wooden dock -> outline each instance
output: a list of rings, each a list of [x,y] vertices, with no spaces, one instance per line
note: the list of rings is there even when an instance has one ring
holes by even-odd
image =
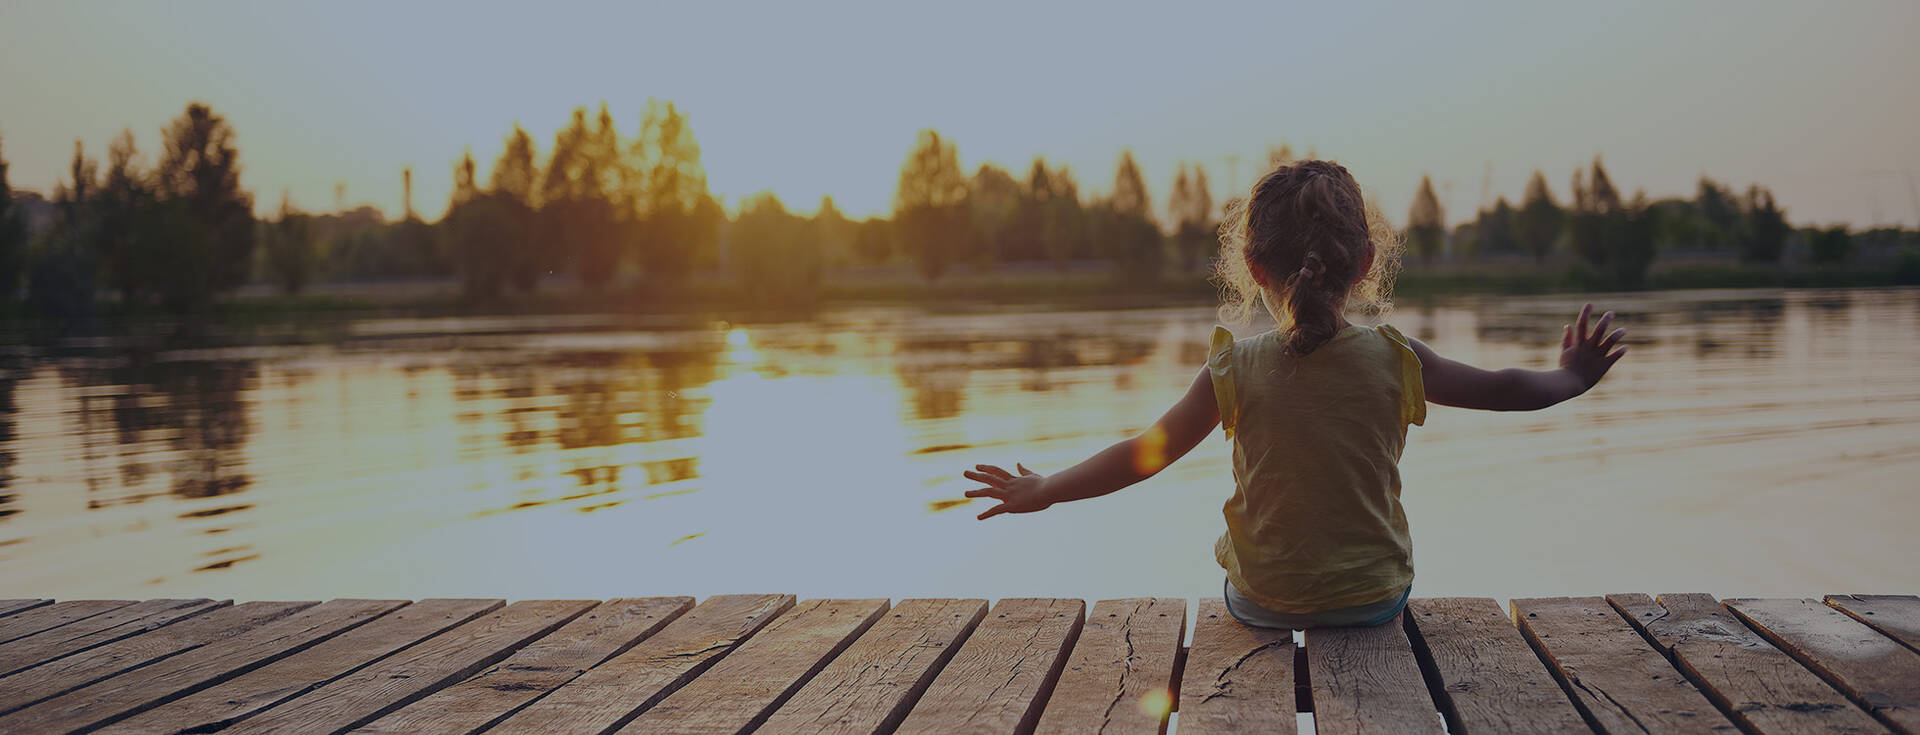
[[[1891,595],[1719,601],[1701,594],[1515,599],[1507,611],[1488,598],[1413,599],[1399,621],[1379,627],[1306,631],[1299,646],[1290,632],[1249,628],[1232,619],[1218,598],[1200,599],[1190,622],[1186,599],[1077,600],[809,599],[769,594],[572,601],[431,600],[232,603],[206,600],[0,600],[0,733],[972,733],[1227,733],[1293,733],[1306,712],[1318,733],[1653,732],[1920,732],[1920,597]]]

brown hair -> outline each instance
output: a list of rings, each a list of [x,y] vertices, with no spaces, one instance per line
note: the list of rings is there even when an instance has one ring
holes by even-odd
[[[1221,248],[1214,275],[1223,288],[1222,319],[1244,324],[1251,315],[1255,299],[1282,301],[1266,305],[1287,332],[1285,348],[1290,354],[1307,355],[1336,334],[1342,306],[1377,315],[1389,308],[1392,283],[1400,264],[1402,240],[1376,208],[1367,203],[1356,180],[1342,165],[1324,160],[1301,160],[1277,167],[1255,182],[1250,197],[1231,199],[1220,233]],[[1252,273],[1256,263],[1265,274],[1268,288],[1262,288]]]

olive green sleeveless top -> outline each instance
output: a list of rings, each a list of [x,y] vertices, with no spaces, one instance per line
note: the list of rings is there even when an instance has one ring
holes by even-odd
[[[1208,363],[1222,425],[1231,443],[1235,493],[1223,508],[1227,529],[1215,545],[1215,555],[1234,587],[1262,607],[1282,613],[1308,613],[1372,603],[1399,595],[1413,580],[1411,537],[1400,498],[1401,480],[1398,469],[1409,425],[1424,423],[1426,408],[1420,364],[1405,337],[1391,326],[1367,327],[1348,326],[1306,356],[1283,354],[1284,333],[1271,331],[1238,340],[1224,327],[1214,327]]]

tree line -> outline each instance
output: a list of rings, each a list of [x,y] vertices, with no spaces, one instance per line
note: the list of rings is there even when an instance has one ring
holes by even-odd
[[[194,103],[163,129],[161,158],[146,167],[126,130],[109,145],[104,175],[80,143],[37,228],[27,226],[34,197],[7,189],[5,156],[0,155],[0,302],[22,293],[30,310],[51,315],[89,314],[99,293],[115,294],[124,306],[151,302],[173,311],[194,312],[249,280],[265,280],[295,294],[319,278],[455,277],[470,300],[484,304],[535,290],[546,275],[568,274],[586,291],[603,291],[616,281],[671,298],[695,271],[725,274],[749,302],[783,305],[811,301],[828,267],[907,262],[931,283],[959,267],[986,269],[1004,263],[1106,262],[1123,285],[1149,286],[1170,272],[1194,276],[1214,253],[1219,213],[1205,168],[1183,161],[1177,168],[1164,213],[1156,210],[1131,151],[1122,150],[1106,194],[1085,196],[1072,170],[1036,157],[1022,175],[988,162],[966,172],[953,142],[933,130],[920,131],[900,167],[891,216],[851,220],[826,196],[811,217],[795,213],[769,191],[746,197],[730,218],[709,189],[690,121],[673,103],[650,100],[633,135],[622,132],[603,101],[596,116],[578,106],[544,155],[518,124],[508,133],[484,183],[470,151],[451,166],[452,190],[445,216],[428,224],[413,211],[409,168],[402,217],[392,222],[370,207],[319,215],[302,212],[284,197],[276,213],[256,222],[252,194],[243,187],[233,127],[204,104]],[[1404,231],[1417,262],[1570,253],[1602,284],[1638,288],[1658,251],[1676,249],[1734,252],[1747,262],[1779,262],[1791,236],[1801,236],[1815,262],[1842,262],[1854,246],[1845,228],[1795,233],[1768,189],[1755,184],[1742,193],[1703,176],[1693,198],[1623,197],[1598,157],[1575,174],[1563,205],[1537,170],[1517,207],[1503,198],[1450,230],[1430,179],[1422,177]],[[1269,150],[1269,167],[1294,160],[1290,147]]]

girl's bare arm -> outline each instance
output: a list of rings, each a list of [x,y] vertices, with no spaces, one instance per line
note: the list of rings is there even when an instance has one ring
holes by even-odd
[[[1425,393],[1430,402],[1456,407],[1509,411],[1541,409],[1580,395],[1597,383],[1626,352],[1628,347],[1619,344],[1625,333],[1624,328],[1605,333],[1613,318],[1613,312],[1603,314],[1590,332],[1587,327],[1593,306],[1589,303],[1583,307],[1576,322],[1565,326],[1558,369],[1545,371],[1514,368],[1492,371],[1481,369],[1442,357],[1419,340],[1409,340],[1421,362]]]
[[[1153,425],[1139,435],[1118,442],[1074,466],[1053,475],[1041,476],[1016,463],[1017,476],[993,465],[978,465],[963,475],[988,486],[965,493],[968,498],[988,497],[1001,502],[978,516],[981,520],[1000,513],[1024,513],[1042,510],[1055,503],[1089,498],[1107,494],[1144,480],[1185,455],[1220,423],[1209,369],[1202,368],[1184,396]]]

